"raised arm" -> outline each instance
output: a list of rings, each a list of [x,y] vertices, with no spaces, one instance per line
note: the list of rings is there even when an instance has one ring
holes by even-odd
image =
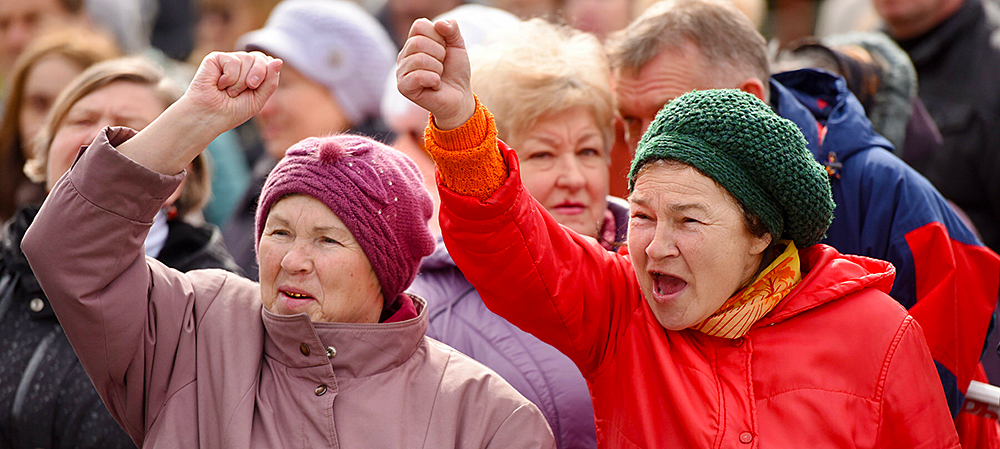
[[[235,276],[218,273],[182,274],[144,256],[143,243],[158,209],[182,181],[181,171],[214,136],[254,115],[275,88],[281,62],[260,55],[241,54],[213,54],[207,57],[186,94],[139,134],[123,128],[105,128],[67,173],[54,186],[22,241],[22,248],[78,356],[109,410],[138,445],[168,398],[180,390],[194,388],[193,350],[198,326],[197,318],[214,296],[198,292],[217,292],[224,282],[235,282]],[[256,296],[248,293],[239,299],[250,309]]]
[[[269,97],[276,90],[282,61],[257,52],[218,53],[214,52],[206,56],[184,95],[137,135],[117,147],[118,151],[135,162],[161,174],[172,175],[179,173],[213,140],[221,134],[251,118],[263,107]]]
[[[447,20],[435,23],[422,18],[414,23],[401,53],[396,77],[401,94],[433,113],[425,135],[426,149],[437,164],[441,203],[441,222],[444,241],[458,267],[479,292],[485,304],[495,313],[568,355],[586,375],[595,372],[616,344],[619,331],[642,301],[628,258],[608,252],[593,239],[579,235],[560,225],[532,198],[521,182],[516,154],[497,140],[497,131],[491,114],[477,101],[471,90],[469,60],[457,25]]]

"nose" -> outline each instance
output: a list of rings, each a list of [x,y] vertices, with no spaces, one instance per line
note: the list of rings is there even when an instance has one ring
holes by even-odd
[[[587,179],[581,165],[581,163],[573,153],[568,153],[560,157],[559,173],[556,179],[556,186],[567,189],[571,191],[576,191],[582,189],[586,183]]]
[[[645,249],[646,256],[652,260],[656,260],[679,256],[679,250],[676,243],[676,239],[674,235],[674,231],[666,225],[658,224],[653,237],[649,244]]]
[[[313,268],[312,257],[308,249],[303,244],[295,242],[291,245],[281,260],[281,268],[285,271],[293,274],[310,272]]]

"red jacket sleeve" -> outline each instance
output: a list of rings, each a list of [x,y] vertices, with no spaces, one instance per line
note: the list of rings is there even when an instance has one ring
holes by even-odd
[[[961,448],[957,433],[947,409],[943,405],[944,393],[934,371],[926,368],[933,365],[931,355],[926,345],[921,328],[912,317],[907,316],[902,322],[886,358],[882,372],[882,392],[879,403],[879,448],[891,449],[932,448]],[[936,399],[920,393],[930,391],[941,396]]]

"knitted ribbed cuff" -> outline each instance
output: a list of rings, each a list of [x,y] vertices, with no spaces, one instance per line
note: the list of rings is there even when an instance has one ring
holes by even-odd
[[[476,98],[476,112],[466,123],[456,129],[444,131],[437,128],[431,115],[424,137],[426,149],[437,165],[441,183],[446,187],[456,193],[477,198],[482,201],[488,199],[501,187],[508,177],[508,169],[498,148],[497,131],[493,116]]]

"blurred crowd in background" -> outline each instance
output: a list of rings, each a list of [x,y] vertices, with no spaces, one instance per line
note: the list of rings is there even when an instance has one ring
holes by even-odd
[[[72,164],[77,152],[106,124],[143,128],[180,94],[202,59],[212,51],[258,50],[284,61],[279,89],[255,118],[217,138],[190,168],[191,174],[162,212],[162,225],[147,238],[147,254],[179,270],[219,267],[256,279],[258,271],[253,237],[255,206],[266,176],[290,146],[307,137],[346,132],[367,135],[406,153],[424,173],[427,189],[437,201],[433,165],[423,148],[427,114],[396,91],[395,61],[413,21],[421,17],[457,19],[471,54],[475,91],[496,115],[501,138],[518,150],[531,146],[527,135],[548,117],[504,102],[503,97],[534,82],[516,64],[535,67],[548,56],[518,62],[516,49],[503,48],[504,33],[535,17],[596,36],[588,55],[602,54],[596,62],[581,53],[578,83],[606,82],[602,89],[585,91],[589,100],[578,103],[592,109],[600,130],[593,159],[583,162],[575,184],[521,161],[522,171],[533,176],[529,191],[545,208],[549,189],[586,190],[595,204],[593,220],[578,229],[568,221],[562,224],[614,247],[627,220],[627,174],[637,138],[646,127],[625,116],[612,80],[613,68],[600,46],[613,44],[627,26],[657,0],[359,0],[9,0],[0,1],[0,222],[6,223],[0,257],[0,299],[0,448],[23,436],[9,433],[30,418],[32,407],[45,414],[46,397],[63,396],[85,401],[86,378],[79,367],[51,362],[73,352],[57,335],[58,324],[17,246],[49,188]],[[1000,251],[1000,16],[999,0],[732,0],[766,38],[772,74],[810,67],[841,75],[882,140],[876,142],[928,179],[975,238],[994,251]],[[983,372],[993,384],[1000,384],[996,326],[990,321],[991,336],[981,349]],[[548,398],[527,392],[539,389],[528,376],[520,381],[504,376],[545,413]],[[594,427],[584,384],[577,378],[565,397],[584,397],[580,423]],[[119,67],[95,74],[90,67],[125,56],[147,61],[127,69]],[[104,89],[118,79],[135,80],[149,89],[131,92]],[[572,434],[559,434],[559,418],[547,417],[562,447],[578,447]],[[446,252],[429,257],[428,272],[452,265]],[[447,329],[432,316],[430,335],[449,343]],[[79,420],[103,406],[92,394],[81,407]],[[95,432],[91,441],[106,444],[116,438],[113,430]],[[833,177],[841,166],[831,154],[827,167]],[[539,103],[542,112],[573,111]],[[920,297],[921,279],[913,291],[900,293]],[[591,233],[594,221],[609,224]],[[436,211],[430,227],[439,234]],[[66,433],[83,434],[85,430],[67,427]],[[77,79],[86,70],[91,79]]]

